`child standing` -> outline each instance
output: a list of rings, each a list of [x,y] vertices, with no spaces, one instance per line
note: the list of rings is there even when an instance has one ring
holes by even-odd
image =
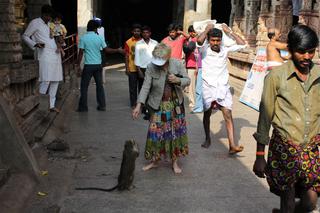
[[[65,54],[63,47],[66,46],[64,40],[67,34],[67,31],[64,25],[62,24],[61,23],[62,19],[62,15],[58,13],[54,16],[53,22],[49,22],[50,33],[50,37],[55,39],[55,41],[57,45],[57,52],[60,52],[63,57]]]

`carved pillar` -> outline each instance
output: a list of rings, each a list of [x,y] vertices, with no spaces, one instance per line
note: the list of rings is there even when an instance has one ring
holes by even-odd
[[[233,31],[240,35],[243,35],[245,31],[245,26],[244,7],[244,0],[232,0],[231,5],[232,3],[232,6],[230,18],[230,24],[232,27]]]
[[[280,39],[284,41],[286,41],[288,32],[289,32],[292,27],[292,5],[291,1],[286,0],[276,1],[278,0],[273,0],[272,2],[274,5],[273,10],[274,20],[273,22],[275,27],[279,29],[282,35]]]
[[[260,15],[258,21],[258,31],[256,39],[257,43],[257,47],[265,47],[269,41],[269,39],[267,36],[267,32],[269,27],[273,27],[273,15],[271,12],[272,7],[271,0],[262,0],[261,3],[261,8]]]
[[[0,8],[2,8],[0,11],[0,64],[6,65],[7,68],[3,69],[0,68],[0,79],[7,79],[6,83],[2,84],[0,88],[0,95],[4,96],[6,100],[10,103],[11,107],[16,103],[15,96],[10,96],[11,91],[9,91],[10,77],[11,73],[15,72],[21,69],[22,65],[22,52],[20,35],[17,33],[16,28],[15,21],[14,6],[15,0],[0,0]]]
[[[199,21],[207,19],[211,19],[211,0],[196,0],[198,1],[190,0],[185,0],[184,3],[184,23],[183,25],[185,30],[187,29],[189,25],[193,24],[194,21]]]
[[[244,6],[245,14],[245,30],[244,34],[247,40],[250,47],[256,47],[256,38],[258,30],[258,20],[260,12],[261,1],[259,0],[249,0],[245,1],[245,8]]]
[[[311,27],[318,32],[319,32],[319,26],[320,28],[319,19],[319,12],[320,8],[319,3],[320,5],[319,0],[308,1],[310,0],[304,0],[302,3],[302,8],[300,12],[300,18],[299,22],[303,24],[305,24]]]

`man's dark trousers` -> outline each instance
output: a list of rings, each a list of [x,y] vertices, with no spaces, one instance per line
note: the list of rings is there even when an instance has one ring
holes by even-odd
[[[94,77],[96,84],[96,97],[98,105],[97,109],[105,109],[106,106],[104,89],[102,79],[102,68],[101,64],[98,65],[85,65],[81,77],[80,94],[81,92],[80,97],[78,111],[86,111],[88,110],[87,101],[87,97],[88,87],[92,76]]]
[[[136,104],[137,98],[141,88],[144,80],[143,78],[139,78],[138,73],[139,72],[130,72],[128,73],[129,87],[130,103],[131,107],[135,106]]]

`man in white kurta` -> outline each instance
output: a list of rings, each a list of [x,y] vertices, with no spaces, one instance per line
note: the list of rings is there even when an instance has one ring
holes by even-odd
[[[236,146],[234,140],[234,131],[232,115],[232,96],[230,91],[230,87],[228,83],[229,74],[227,68],[228,52],[240,50],[245,47],[245,41],[239,36],[232,32],[232,30],[226,25],[222,23],[222,28],[225,33],[236,41],[236,45],[234,45],[227,47],[222,44],[222,38],[223,34],[221,30],[214,28],[212,24],[208,24],[204,32],[201,33],[197,41],[202,58],[203,97],[204,105],[204,110],[203,123],[206,137],[205,141],[202,145],[202,147],[207,148],[211,145],[210,130],[210,118],[212,110],[219,109],[222,111],[226,124],[229,142],[229,154],[233,154],[243,150],[243,146]]]
[[[50,21],[52,16],[53,10],[49,5],[44,5],[41,10],[41,17],[33,19],[29,24],[27,28],[22,36],[22,38],[30,48],[36,51],[36,57],[39,62],[39,76],[40,86],[39,91],[42,95],[46,94],[49,88],[50,108],[49,110],[55,112],[60,112],[55,106],[56,95],[59,83],[63,78],[61,54],[56,52],[57,47],[54,38],[50,38],[50,30],[48,25],[48,21]]]

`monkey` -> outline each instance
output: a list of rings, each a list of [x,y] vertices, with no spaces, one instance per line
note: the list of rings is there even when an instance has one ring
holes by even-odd
[[[111,188],[106,189],[104,188],[92,187],[74,188],[77,190],[96,190],[108,192],[115,191],[113,190],[118,189],[120,191],[127,190],[131,190],[133,187],[132,182],[133,184],[135,165],[135,161],[136,159],[139,155],[139,148],[137,143],[133,140],[128,140],[125,142],[122,160],[121,164],[120,173],[118,177],[118,184],[115,186]]]

